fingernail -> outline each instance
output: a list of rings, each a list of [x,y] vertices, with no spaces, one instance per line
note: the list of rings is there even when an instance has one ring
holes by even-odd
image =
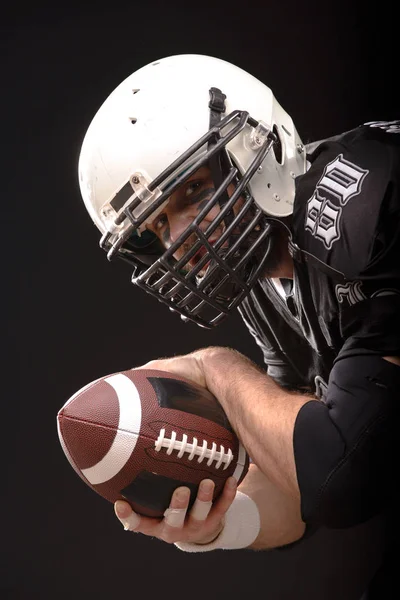
[[[234,477],[230,477],[228,480],[227,485],[230,487],[228,488],[234,489],[237,485],[237,481]]]
[[[131,508],[124,502],[120,501],[116,501],[114,505],[115,512],[116,514],[119,519],[123,519],[129,515],[131,511]]]
[[[201,488],[204,493],[210,493],[213,489],[214,485],[212,481],[210,480],[203,480],[201,484]]]
[[[189,497],[189,491],[186,487],[185,489],[181,489],[176,492],[176,497],[179,501],[183,502],[187,500]]]

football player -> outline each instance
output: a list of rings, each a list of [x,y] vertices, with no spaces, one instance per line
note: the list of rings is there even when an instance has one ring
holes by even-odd
[[[211,329],[237,309],[264,355],[265,371],[231,348],[209,347],[185,356],[149,362],[146,366],[177,372],[208,388],[219,399],[230,421],[254,461],[239,491],[231,480],[220,499],[212,505],[212,481],[203,481],[194,507],[187,513],[188,489],[177,489],[164,519],[156,521],[135,515],[124,502],[114,508],[126,528],[164,539],[189,552],[223,548],[274,548],[295,542],[322,526],[336,528],[352,527],[386,511],[391,501],[394,405],[400,383],[400,198],[400,121],[370,123],[305,147],[292,121],[267,86],[244,71],[224,61],[207,56],[181,55],[160,59],[134,72],[111,93],[94,117],[83,142],[79,163],[80,186],[85,206],[102,235],[100,244],[110,259],[119,257],[133,266],[132,281],[186,320]]]

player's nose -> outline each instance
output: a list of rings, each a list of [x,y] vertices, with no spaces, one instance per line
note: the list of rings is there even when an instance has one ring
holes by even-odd
[[[193,222],[194,216],[191,218],[181,216],[176,216],[169,219],[170,233],[170,237],[171,243],[174,243],[188,228]]]
[[[170,214],[169,216],[170,238],[172,243],[176,241],[182,233],[184,233],[193,222],[200,212],[200,208],[196,207],[189,207],[188,209],[178,214]],[[205,231],[218,214],[220,210],[218,205],[211,208],[210,210],[198,224],[199,229]]]

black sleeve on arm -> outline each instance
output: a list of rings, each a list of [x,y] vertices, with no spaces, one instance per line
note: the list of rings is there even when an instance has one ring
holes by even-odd
[[[301,495],[302,519],[310,525],[342,528],[354,526],[381,512],[392,490],[393,478],[392,474],[394,406],[400,387],[400,367],[377,356],[359,355],[337,360],[330,374],[327,396],[324,402],[310,401],[300,410],[295,425],[293,442],[298,481]]]
[[[346,340],[340,352],[341,357],[357,354],[373,354],[383,356],[400,356],[400,282],[396,282],[397,287],[381,295],[377,294],[362,301],[342,309],[340,316],[340,325],[343,336]]]

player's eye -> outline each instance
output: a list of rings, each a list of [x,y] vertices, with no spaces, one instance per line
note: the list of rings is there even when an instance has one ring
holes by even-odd
[[[186,185],[185,192],[185,197],[189,197],[192,195],[204,185],[204,181],[198,181],[191,181]]]
[[[162,214],[159,215],[152,224],[155,231],[159,231],[168,223],[168,219],[166,215],[162,213]]]

